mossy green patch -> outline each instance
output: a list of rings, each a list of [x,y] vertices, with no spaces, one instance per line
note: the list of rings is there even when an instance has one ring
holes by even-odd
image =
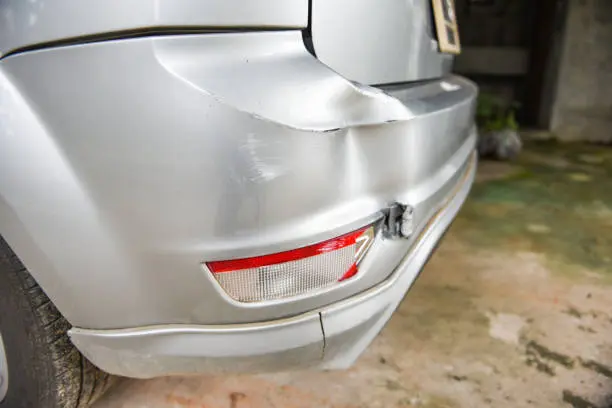
[[[496,247],[509,250],[526,250],[542,253],[556,265],[568,266],[555,268],[561,272],[566,272],[573,266],[581,266],[600,273],[607,280],[612,280],[612,148],[588,145],[547,143],[527,143],[525,154],[519,158],[517,163],[523,170],[508,177],[475,184],[471,194],[456,222],[454,233],[468,242],[479,247]],[[487,171],[485,161],[480,171]],[[562,162],[567,164],[561,167],[556,164]]]

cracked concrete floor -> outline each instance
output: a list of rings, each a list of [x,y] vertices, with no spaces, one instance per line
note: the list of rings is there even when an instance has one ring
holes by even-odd
[[[351,370],[339,372],[300,372],[269,375],[212,377],[202,376],[163,378],[145,381],[126,380],[109,393],[95,408],[149,408],[346,407],[416,407],[435,408],[508,407],[555,407],[594,408],[612,407],[612,148],[531,143],[517,163],[482,163],[472,195],[439,249],[386,328]]]

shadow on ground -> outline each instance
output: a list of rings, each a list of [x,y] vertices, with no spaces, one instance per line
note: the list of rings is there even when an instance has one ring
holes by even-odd
[[[594,408],[612,407],[612,149],[589,146],[569,146],[542,143],[531,144],[515,164],[481,162],[478,179],[468,202],[438,251],[387,327],[352,369],[341,372],[305,372],[252,376],[162,378],[148,381],[125,381],[95,408],[158,407],[200,408],[293,407],[408,407],[440,408],[503,407],[555,407]]]

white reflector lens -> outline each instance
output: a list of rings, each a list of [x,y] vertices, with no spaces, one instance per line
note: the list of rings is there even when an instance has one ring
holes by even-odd
[[[244,302],[256,302],[290,297],[329,287],[354,276],[358,270],[357,265],[372,244],[374,237],[374,227],[368,227],[328,241],[289,251],[256,257],[224,261],[209,262],[207,265],[220,285],[232,298]]]

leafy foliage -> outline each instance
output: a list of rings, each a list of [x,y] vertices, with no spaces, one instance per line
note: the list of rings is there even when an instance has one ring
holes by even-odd
[[[510,104],[505,103],[498,98],[489,94],[481,93],[478,99],[476,117],[477,122],[480,128],[486,131],[498,131],[508,129],[516,131],[519,129],[519,125],[516,119],[515,112],[519,105],[518,103],[514,102]]]

